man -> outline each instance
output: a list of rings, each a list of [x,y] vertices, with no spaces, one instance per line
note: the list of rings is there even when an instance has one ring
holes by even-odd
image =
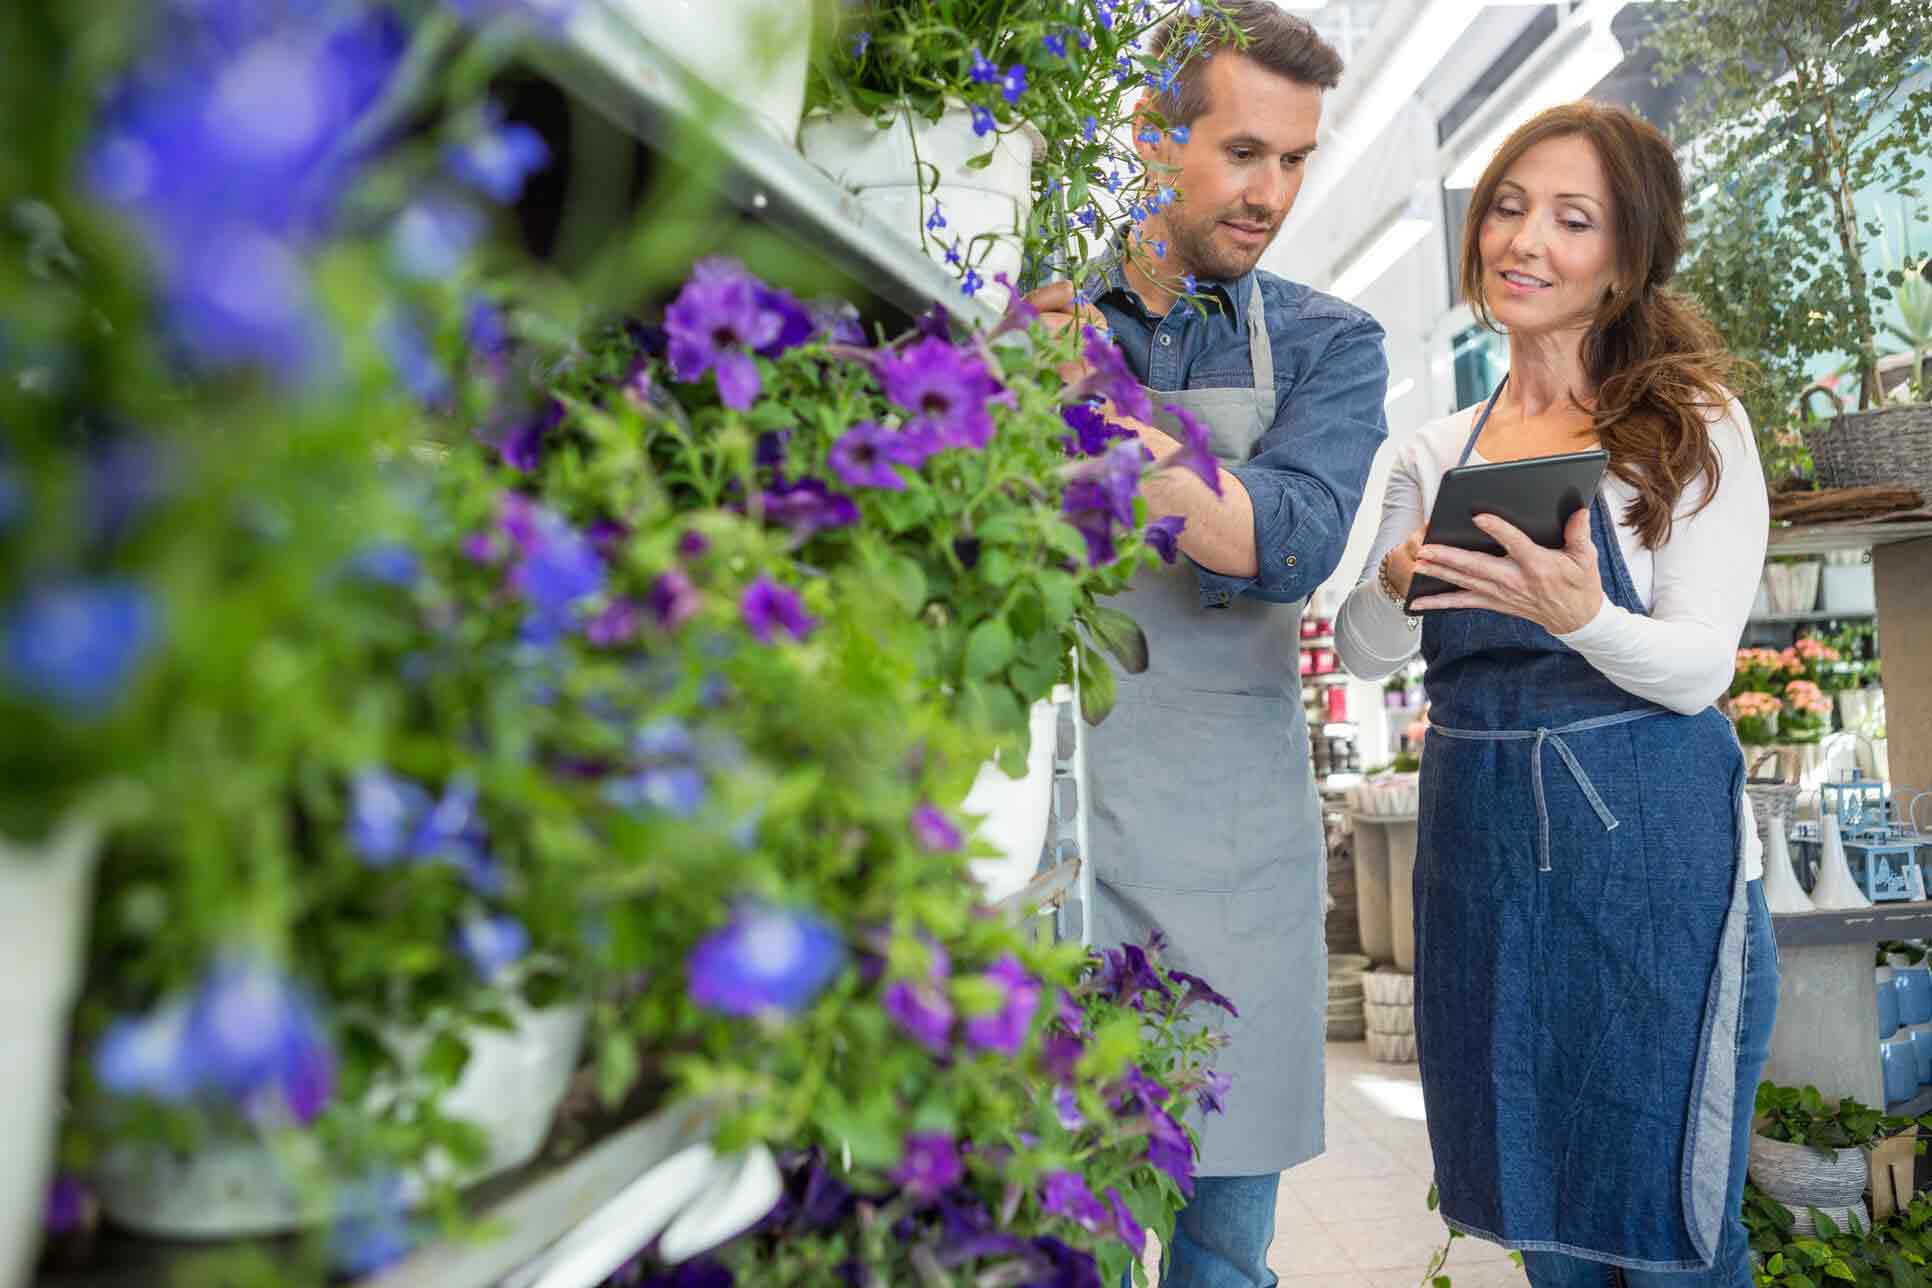
[[[1165,128],[1149,143],[1152,121],[1134,126],[1151,193],[1164,183],[1177,192],[1119,244],[1087,286],[1094,307],[1079,307],[1067,282],[1031,295],[1053,325],[1103,325],[1138,379],[1150,389],[1160,427],[1125,420],[1159,459],[1176,451],[1177,418],[1158,409],[1175,405],[1205,423],[1221,466],[1218,495],[1187,469],[1163,469],[1143,489],[1153,515],[1184,516],[1177,567],[1140,577],[1122,604],[1147,633],[1152,661],[1144,674],[1123,679],[1116,710],[1088,739],[1091,840],[1097,883],[1092,940],[1099,946],[1166,935],[1168,963],[1201,976],[1240,1008],[1218,1066],[1234,1078],[1225,1113],[1202,1121],[1200,1178],[1176,1229],[1164,1288],[1274,1285],[1267,1263],[1280,1172],[1321,1152],[1326,991],[1324,837],[1299,694],[1299,606],[1337,566],[1377,448],[1385,436],[1386,363],[1380,326],[1356,308],[1255,268],[1293,203],[1317,140],[1323,92],[1339,83],[1341,59],[1308,25],[1267,0],[1239,0],[1226,6],[1249,39],[1242,50],[1204,40],[1168,94],[1143,99]],[[1182,37],[1171,25],[1156,35],[1156,53],[1178,54]],[[1207,310],[1178,300],[1191,276]]]

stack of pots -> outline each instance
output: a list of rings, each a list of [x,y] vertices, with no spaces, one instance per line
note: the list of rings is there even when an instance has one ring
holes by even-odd
[[[1414,975],[1384,965],[1363,977],[1367,1039],[1371,1056],[1378,1061],[1389,1063],[1409,1063],[1415,1061],[1417,1052],[1414,1019]]]
[[[1365,1037],[1364,981],[1371,962],[1368,957],[1357,954],[1331,954],[1329,958],[1329,987],[1326,1026],[1326,1038],[1331,1041],[1359,1041]]]
[[[1886,1103],[1893,1106],[1913,1098],[1921,1086],[1932,1084],[1932,972],[1923,961],[1914,964],[1906,954],[1894,953],[1875,972],[1878,1000],[1878,1032]]]

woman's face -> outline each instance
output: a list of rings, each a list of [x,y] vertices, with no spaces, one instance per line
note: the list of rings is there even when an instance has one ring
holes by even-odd
[[[1546,139],[1526,151],[1508,170],[1488,211],[1483,212],[1479,240],[1485,301],[1494,320],[1511,332],[1526,335],[1588,325],[1615,279],[1614,205],[1596,148],[1585,137],[1573,135]]]

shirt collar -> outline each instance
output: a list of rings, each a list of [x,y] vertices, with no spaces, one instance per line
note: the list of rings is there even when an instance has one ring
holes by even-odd
[[[1255,283],[1255,271],[1251,270],[1238,278],[1226,281],[1215,279],[1202,280],[1198,284],[1208,295],[1218,298],[1223,308],[1231,314],[1237,330],[1245,332],[1250,304]],[[1151,317],[1126,278],[1121,240],[1117,235],[1097,264],[1102,273],[1102,285],[1095,298],[1118,294],[1145,315]]]

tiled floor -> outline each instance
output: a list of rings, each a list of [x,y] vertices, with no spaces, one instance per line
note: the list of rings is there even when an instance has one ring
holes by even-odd
[[[1336,1042],[1327,1047],[1326,1154],[1285,1174],[1278,1199],[1277,1235],[1269,1260],[1288,1288],[1418,1288],[1432,1255],[1447,1239],[1447,1229],[1427,1205],[1432,1163],[1416,1066],[1379,1064],[1369,1057],[1365,1043]],[[1518,1288],[1528,1282],[1503,1249],[1473,1239],[1457,1238],[1445,1269],[1455,1288]]]
[[[1419,1288],[1432,1254],[1447,1240],[1448,1230],[1426,1204],[1433,1171],[1416,1066],[1376,1064],[1362,1042],[1335,1043],[1327,1047],[1326,1154],[1285,1174],[1279,1191],[1276,1240],[1268,1258],[1285,1288]],[[1457,1238],[1444,1271],[1455,1288],[1522,1288],[1528,1282],[1503,1249],[1473,1239]]]

